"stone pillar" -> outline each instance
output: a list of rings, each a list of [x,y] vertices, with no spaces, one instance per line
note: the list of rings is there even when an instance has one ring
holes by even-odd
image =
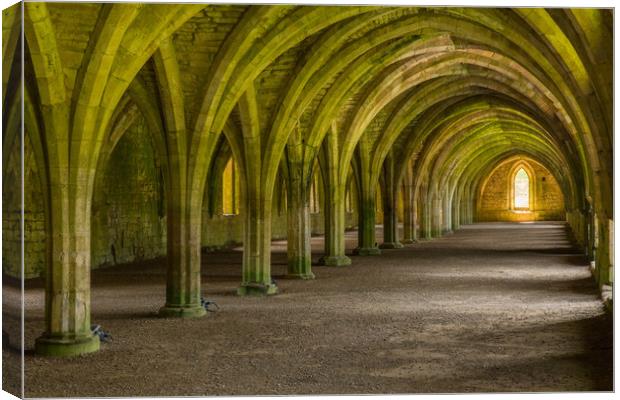
[[[345,199],[346,189],[345,185],[332,184],[328,184],[325,199],[325,206],[323,210],[325,221],[325,255],[320,259],[320,263],[327,266],[345,266],[351,264],[351,259],[345,255]]]
[[[383,232],[384,238],[383,242],[380,247],[382,249],[391,249],[402,248],[403,246],[398,239],[397,195],[397,186],[395,179],[393,160],[391,156],[388,156],[385,161],[383,169],[384,175],[383,205],[384,215],[384,228]]]
[[[597,237],[595,241],[596,243],[595,261],[596,269],[596,275],[598,283],[601,288],[605,285],[610,285],[611,281],[610,278],[610,270],[612,263],[610,256],[610,245],[613,240],[613,238],[609,236],[612,228],[609,220],[603,213],[597,215],[597,222],[596,224],[598,231]]]
[[[51,214],[47,226],[47,239],[48,247],[45,278],[45,332],[35,341],[35,352],[40,355],[53,356],[70,356],[97,351],[100,346],[99,336],[94,336],[90,329],[90,210],[89,201],[84,198],[70,198],[69,192],[79,192],[79,188],[73,187],[66,182],[54,182],[54,179],[66,180],[68,176],[52,177],[50,207]]]
[[[592,207],[589,202],[586,209],[585,222],[585,241],[586,255],[591,264],[594,260],[595,244],[596,231],[594,228],[595,222],[594,213]]]
[[[460,215],[459,200],[456,192],[453,197],[452,208],[451,217],[452,215],[452,230],[454,231],[460,228]]]
[[[607,249],[608,247],[609,271],[609,283],[613,286],[614,278],[614,251],[615,247],[614,238],[614,220],[609,218],[608,223],[608,244]]]
[[[375,226],[376,208],[374,190],[362,190],[362,197],[360,202],[358,228],[358,247],[354,250],[354,254],[364,256],[381,254],[381,250],[377,247],[375,239]]]
[[[303,177],[302,166],[297,163],[290,162],[288,167],[287,202],[287,241],[288,271],[287,276],[294,278],[307,279],[313,279],[314,275],[311,270],[311,247],[310,243],[311,231],[311,227],[308,192],[309,185]]]
[[[388,201],[384,202],[384,238],[383,242],[380,246],[381,249],[391,249],[402,248],[403,246],[398,239],[398,223],[396,210],[394,209],[395,205],[388,199]]]
[[[429,211],[430,206],[427,201],[421,201],[420,204],[421,205],[420,212],[420,237],[425,240],[428,240],[432,238],[431,232],[430,217],[430,209]]]
[[[580,224],[579,222],[580,229],[580,233],[582,240],[582,246],[587,257],[589,253],[589,245],[590,241],[589,232],[590,221],[588,211],[583,211],[585,212],[580,213]]]
[[[182,99],[182,92],[178,83],[180,78],[174,46],[171,40],[164,40],[154,55],[154,66],[158,77],[167,77],[163,79],[158,79],[165,125],[165,142],[168,168],[168,183],[166,188],[167,218],[167,269],[166,302],[159,312],[162,317],[200,317],[207,313],[201,303],[201,240],[202,208],[204,193],[204,187],[196,188],[191,186],[191,173],[197,170],[188,167],[189,150],[187,146],[189,142],[185,125],[183,102],[174,99]],[[221,197],[217,206],[221,208]]]
[[[418,225],[419,217],[418,204],[415,198],[415,197],[412,196],[411,205],[412,203],[412,235],[413,233],[412,240],[417,243],[419,236],[419,229]]]
[[[431,234],[433,238],[440,237],[442,236],[442,204],[441,199],[438,198],[437,195],[433,195],[431,211]]]
[[[464,201],[465,213],[465,223],[468,224],[472,224],[474,220],[474,211],[475,207],[474,205],[474,201],[470,195],[471,194],[467,193],[465,203]]]
[[[244,227],[242,281],[237,293],[241,295],[269,295],[277,293],[277,287],[271,277],[271,266],[270,262],[271,248],[271,218],[273,191],[273,184],[268,188],[262,176],[265,166],[262,153],[261,134],[259,119],[259,113],[254,86],[250,86],[239,100],[238,104],[243,134],[243,156],[244,176],[242,187]]]
[[[415,202],[412,196],[412,186],[406,182],[403,188],[403,204],[404,208],[403,213],[404,218],[403,225],[403,238],[402,243],[407,244],[413,243],[416,241],[415,212]]]
[[[346,179],[341,182],[338,166],[339,149],[337,132],[334,124],[324,140],[322,151],[325,158],[325,162],[326,170],[324,174],[325,197],[323,213],[325,220],[325,253],[319,262],[324,265],[329,266],[344,266],[352,264],[350,258],[345,255],[345,224],[346,218],[345,209]]]
[[[201,267],[200,244],[201,214],[198,207],[194,210],[188,210],[185,198],[177,182],[171,182],[172,188],[168,197],[167,232],[167,270],[166,303],[160,310],[159,314],[164,317],[199,317],[205,315],[206,311],[201,304]]]
[[[244,246],[242,272],[242,283],[238,291],[238,295],[267,295],[276,294],[278,290],[271,277],[270,259],[271,251],[271,195],[266,194],[266,190],[260,182],[260,174],[248,174],[244,203]]]
[[[467,201],[464,194],[460,196],[460,201],[458,206],[459,208],[459,218],[460,224],[468,224],[466,212],[466,203]]]
[[[571,234],[572,238],[581,249],[585,252],[583,234],[583,230],[582,223],[584,219],[583,215],[579,209],[573,209],[566,212],[566,218]]]
[[[451,209],[448,198],[448,194],[444,194],[442,204],[443,209],[443,213],[442,218],[443,218],[442,225],[443,225],[442,234],[447,234],[452,233],[452,216]]]

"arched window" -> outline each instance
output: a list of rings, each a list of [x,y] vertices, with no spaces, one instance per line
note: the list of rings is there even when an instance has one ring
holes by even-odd
[[[224,169],[222,180],[222,211],[224,215],[234,215],[238,214],[239,202],[239,195],[238,180],[234,160],[231,158]]]
[[[530,179],[526,171],[522,168],[520,168],[515,175],[514,180],[514,209],[529,209],[530,187]]]

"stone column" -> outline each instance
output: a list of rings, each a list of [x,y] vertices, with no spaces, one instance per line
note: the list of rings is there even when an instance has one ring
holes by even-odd
[[[610,244],[613,239],[614,238],[609,236],[612,228],[611,220],[607,218],[605,214],[601,213],[596,215],[597,221],[596,225],[598,232],[597,232],[595,257],[597,282],[601,288],[605,285],[610,285],[611,283],[610,276],[611,278],[610,269],[612,264],[612,260],[610,257]]]
[[[287,276],[295,278],[306,279],[313,279],[314,275],[311,270],[311,247],[310,243],[311,231],[311,226],[308,191],[310,183],[306,182],[303,176],[303,172],[301,162],[297,162],[293,158],[289,156],[287,188],[287,241],[288,271]],[[296,152],[294,148],[286,148],[289,155]]]
[[[99,337],[94,335],[90,329],[90,203],[80,189],[66,182],[67,176],[52,175],[50,206],[51,215],[47,224],[47,239],[48,247],[45,278],[45,332],[36,340],[35,349],[36,354],[51,356],[70,356],[97,351],[100,346]]]
[[[345,222],[346,218],[345,209],[346,182],[341,182],[338,173],[338,154],[339,148],[337,144],[338,138],[334,125],[331,130],[327,135],[322,148],[322,153],[325,157],[326,173],[324,173],[325,199],[323,212],[325,220],[325,254],[318,262],[327,266],[345,266],[351,264],[351,259],[345,255]]]
[[[201,267],[200,244],[201,214],[198,206],[193,210],[188,210],[186,198],[177,182],[171,182],[172,186],[168,197],[167,234],[167,271],[166,302],[159,312],[162,317],[199,317],[205,315],[206,311],[201,304]]]
[[[608,219],[608,231],[607,241],[608,239],[607,248],[608,252],[607,256],[609,261],[609,283],[613,286],[614,278],[614,251],[615,247],[614,238],[614,223],[613,219]]]
[[[585,231],[586,255],[591,264],[594,260],[595,244],[595,233],[594,224],[595,222],[594,213],[590,202],[586,205],[585,222]]]
[[[430,215],[430,209],[429,211],[430,205],[427,201],[423,200],[420,203],[421,208],[420,211],[420,237],[425,240],[428,240],[432,238],[431,232]]]
[[[391,156],[388,156],[385,160],[383,169],[384,175],[383,207],[384,211],[384,240],[380,247],[382,249],[391,249],[402,248],[403,246],[398,239],[398,228],[397,205],[397,186],[395,179],[393,160]]]
[[[362,197],[360,203],[359,214],[358,247],[354,250],[354,254],[364,256],[381,254],[381,250],[377,247],[375,239],[375,218],[376,214],[375,193],[373,189],[369,189],[365,190],[362,190]]]
[[[402,243],[407,244],[413,243],[416,241],[415,212],[415,203],[412,197],[412,187],[407,181],[403,187],[403,204],[404,208],[403,212],[404,218],[403,229],[403,238]]]
[[[327,266],[345,266],[351,264],[351,259],[345,255],[345,199],[346,189],[345,185],[328,184],[326,193],[325,206],[323,210],[325,221],[325,255],[320,259],[320,263]]]
[[[462,200],[463,212],[461,219],[465,224],[469,224],[473,223],[474,219],[474,211],[475,207],[474,202],[475,197],[472,197],[469,192],[469,188],[467,188],[464,193],[464,196],[461,197]]]
[[[458,205],[459,209],[459,223],[462,224],[468,224],[466,210],[466,204],[467,200],[464,195],[460,195],[460,200]]]
[[[167,269],[166,302],[159,312],[163,317],[198,317],[207,314],[201,303],[201,240],[202,208],[205,187],[196,188],[191,186],[191,174],[197,170],[188,167],[189,150],[187,144],[189,140],[185,124],[184,111],[178,66],[174,46],[171,40],[164,40],[154,55],[154,66],[159,79],[158,83],[165,125],[165,141],[168,170],[168,183],[166,187],[167,217]],[[145,91],[140,97],[149,96]],[[221,208],[221,197],[217,206]]]
[[[239,107],[243,136],[243,153],[244,177],[242,187],[244,227],[242,278],[242,282],[237,292],[241,295],[269,295],[277,293],[277,287],[271,277],[270,259],[271,251],[271,218],[273,191],[273,186],[267,187],[262,175],[265,166],[262,154],[259,114],[254,88],[252,84],[239,100]]]
[[[253,179],[248,177],[248,186],[245,198],[244,217],[244,246],[242,272],[242,283],[238,290],[238,295],[269,295],[277,293],[278,289],[271,277],[270,259],[271,251],[271,196],[267,196],[265,189],[259,183],[260,178]]]
[[[419,236],[419,230],[418,223],[419,219],[418,204],[415,198],[415,197],[412,196],[411,204],[412,206],[412,233],[413,235],[412,240],[417,243]]]
[[[443,200],[443,215],[443,219],[442,224],[443,222],[443,227],[442,234],[447,234],[452,233],[452,217],[451,208],[448,199],[448,195],[444,193]]]
[[[442,202],[440,198],[436,194],[432,196],[431,216],[431,234],[433,238],[442,237],[442,217],[443,219],[442,211],[443,213],[442,206]]]
[[[575,211],[576,215],[575,220],[576,218],[576,236],[578,237],[578,241],[582,248],[583,249],[585,249],[586,245],[585,244],[585,217],[583,213],[579,210]]]
[[[459,200],[457,196],[457,193],[455,193],[453,199],[452,206],[452,210],[451,214],[452,218],[452,230],[454,231],[460,228],[460,215]]]

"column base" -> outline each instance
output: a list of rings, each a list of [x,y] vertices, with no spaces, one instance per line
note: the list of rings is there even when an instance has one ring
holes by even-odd
[[[36,339],[35,344],[35,353],[44,356],[55,356],[59,357],[74,356],[98,351],[100,348],[100,341],[98,336],[94,335],[85,336],[74,338],[59,338],[43,336]]]
[[[342,255],[344,256],[325,256],[320,258],[319,260],[319,264],[327,266],[346,266],[351,265],[351,260],[349,257]]]
[[[357,247],[359,248],[354,249],[353,253],[356,255],[363,256],[379,255],[381,254],[381,250],[377,247],[361,248]]]
[[[287,273],[285,276],[286,279],[293,279],[310,280],[315,279],[315,275],[311,272],[307,273]]]
[[[171,305],[166,305],[159,310],[159,316],[166,318],[191,318],[200,317],[206,315],[206,311],[204,307],[200,305],[177,306]]]
[[[400,242],[403,244],[412,244],[416,242],[416,240],[412,239],[404,239]]]
[[[382,243],[379,247],[381,249],[397,249],[402,248],[404,247],[402,243],[398,242],[384,242],[386,243]]]
[[[273,295],[278,292],[278,288],[274,283],[269,284],[255,283],[245,283],[240,286],[237,290],[237,294],[240,296],[244,296],[248,295],[253,296],[258,296]]]
[[[314,279],[315,277],[311,270],[311,257],[294,257],[288,260],[288,264],[287,273],[284,278],[291,279],[304,279],[302,280]]]

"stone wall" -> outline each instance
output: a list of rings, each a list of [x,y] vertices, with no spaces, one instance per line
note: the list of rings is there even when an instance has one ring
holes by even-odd
[[[163,184],[163,173],[159,165],[146,123],[140,116],[119,141],[102,171],[103,175],[97,177],[92,207],[91,246],[91,263],[95,268],[104,266],[155,258],[166,255],[166,203]]]
[[[38,276],[44,271],[46,246],[45,239],[45,205],[37,165],[28,134],[24,138],[24,274],[25,278],[30,278]],[[21,189],[20,144],[19,136],[12,146],[7,165],[7,170],[3,172],[3,209],[2,232],[3,236],[2,247],[2,263],[3,273],[16,277],[21,277],[21,235],[20,231],[21,209]]]
[[[243,217],[240,215],[219,215],[209,216],[205,207],[203,211],[202,234],[202,247],[208,251],[219,249],[235,245],[240,245],[243,241]],[[285,239],[287,234],[287,216],[285,210],[278,210],[277,201],[274,201],[274,208],[272,211],[272,239],[275,240]],[[324,222],[325,218],[323,213],[310,213],[311,227],[311,235],[324,235]],[[345,218],[345,229],[352,229],[357,226],[357,211],[347,212]]]
[[[527,221],[550,220],[565,220],[566,216],[561,188],[551,173],[541,165],[532,160],[526,160],[527,164],[531,167],[529,179],[533,181],[533,194],[530,190],[530,196],[534,196],[534,208],[527,210],[514,210],[512,206],[511,187],[511,174],[521,160],[514,160],[502,164],[493,171],[484,185],[483,190],[478,202],[477,215],[477,221]]]
[[[242,244],[244,231],[244,219],[242,215],[215,215],[210,217],[204,208],[203,211],[202,234],[201,237],[202,247],[208,251],[219,249]],[[287,224],[286,212],[278,213],[278,210],[272,210],[272,239],[276,240],[286,238]]]

